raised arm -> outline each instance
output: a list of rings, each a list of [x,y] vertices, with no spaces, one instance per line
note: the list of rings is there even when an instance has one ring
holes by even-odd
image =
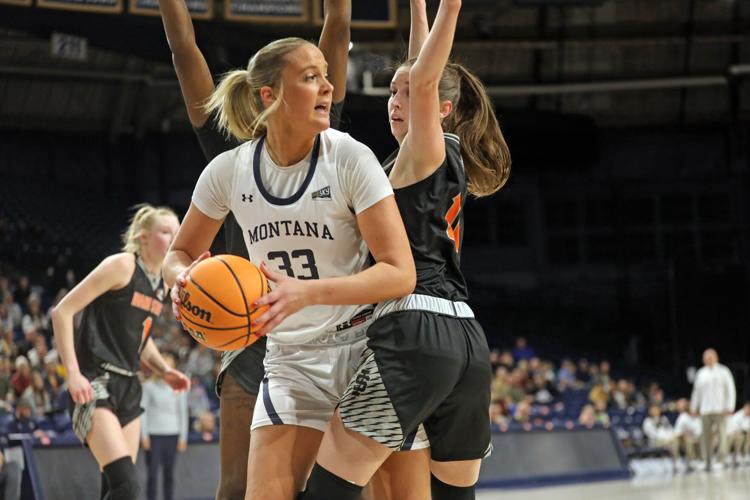
[[[190,15],[184,0],[159,0],[159,8],[169,46],[172,53],[173,64],[176,72],[190,121],[194,127],[199,128],[204,125],[208,117],[202,106],[214,90],[214,84],[211,73],[204,57],[196,44],[195,35]]]
[[[427,38],[429,31],[429,25],[426,10],[426,0],[410,0],[410,5],[411,19],[409,41],[409,49],[408,56],[409,60],[417,58]]]
[[[441,106],[438,91],[439,83],[451,51],[458,16],[461,4],[461,0],[442,0],[433,26],[422,48],[416,61],[410,69],[409,80],[410,109],[409,114],[409,131],[403,143],[396,167],[400,169],[405,160],[413,170],[412,175],[417,179],[425,178],[441,165],[445,157],[445,148],[441,120],[447,109]]]
[[[328,80],[334,85],[333,103],[338,103],[344,100],[346,94],[347,72],[349,46],[351,38],[351,0],[325,0],[324,7],[325,14],[324,23],[319,42],[319,47],[329,65],[329,75]]]

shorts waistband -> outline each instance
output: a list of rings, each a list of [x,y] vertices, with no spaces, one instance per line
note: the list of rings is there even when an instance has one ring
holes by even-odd
[[[376,319],[386,315],[400,311],[409,311],[409,310],[430,312],[460,318],[474,318],[474,314],[469,305],[464,302],[456,302],[437,297],[419,294],[410,294],[408,296],[378,304],[375,310],[374,316]]]
[[[133,377],[137,376],[137,372],[134,372],[117,366],[111,363],[105,362],[99,366],[106,371],[128,377]]]

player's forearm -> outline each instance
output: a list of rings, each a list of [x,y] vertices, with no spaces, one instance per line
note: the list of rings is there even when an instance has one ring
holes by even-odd
[[[66,372],[66,376],[81,372],[78,364],[74,346],[73,323],[73,314],[58,307],[54,307],[51,312],[51,316],[53,327],[53,333],[58,351],[62,359]]]
[[[165,32],[170,49],[173,54],[177,55],[182,52],[196,45],[194,29],[190,15],[184,0],[159,0],[159,8]]]
[[[420,51],[426,40],[429,32],[429,27],[426,10],[426,0],[410,0],[410,6],[411,20],[409,42],[409,51],[408,55],[409,59],[415,58],[419,55]]]
[[[156,375],[161,377],[169,368],[169,366],[161,355],[152,338],[148,339],[141,355],[141,359]]]
[[[449,57],[452,48],[456,25],[461,5],[460,0],[442,0],[433,26],[420,52],[417,60],[410,70],[409,79],[410,89],[414,90],[426,86],[437,86]]]
[[[184,251],[177,249],[172,249],[167,253],[162,266],[162,276],[167,287],[171,289],[175,283],[178,275],[184,271],[194,260]]]
[[[408,295],[413,291],[416,283],[416,274],[413,265],[379,262],[371,267],[355,275],[324,279],[311,282],[313,302],[315,304],[371,304]]]
[[[334,87],[333,102],[337,103],[344,100],[346,92],[347,70],[349,46],[351,38],[351,0],[326,0],[324,7],[325,11],[324,23],[319,42],[319,47],[329,64],[328,71],[330,80]]]

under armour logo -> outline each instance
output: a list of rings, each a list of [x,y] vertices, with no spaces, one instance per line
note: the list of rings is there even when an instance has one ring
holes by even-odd
[[[242,194],[242,201],[244,202],[248,202],[252,203],[253,201],[253,195],[249,194]]]

